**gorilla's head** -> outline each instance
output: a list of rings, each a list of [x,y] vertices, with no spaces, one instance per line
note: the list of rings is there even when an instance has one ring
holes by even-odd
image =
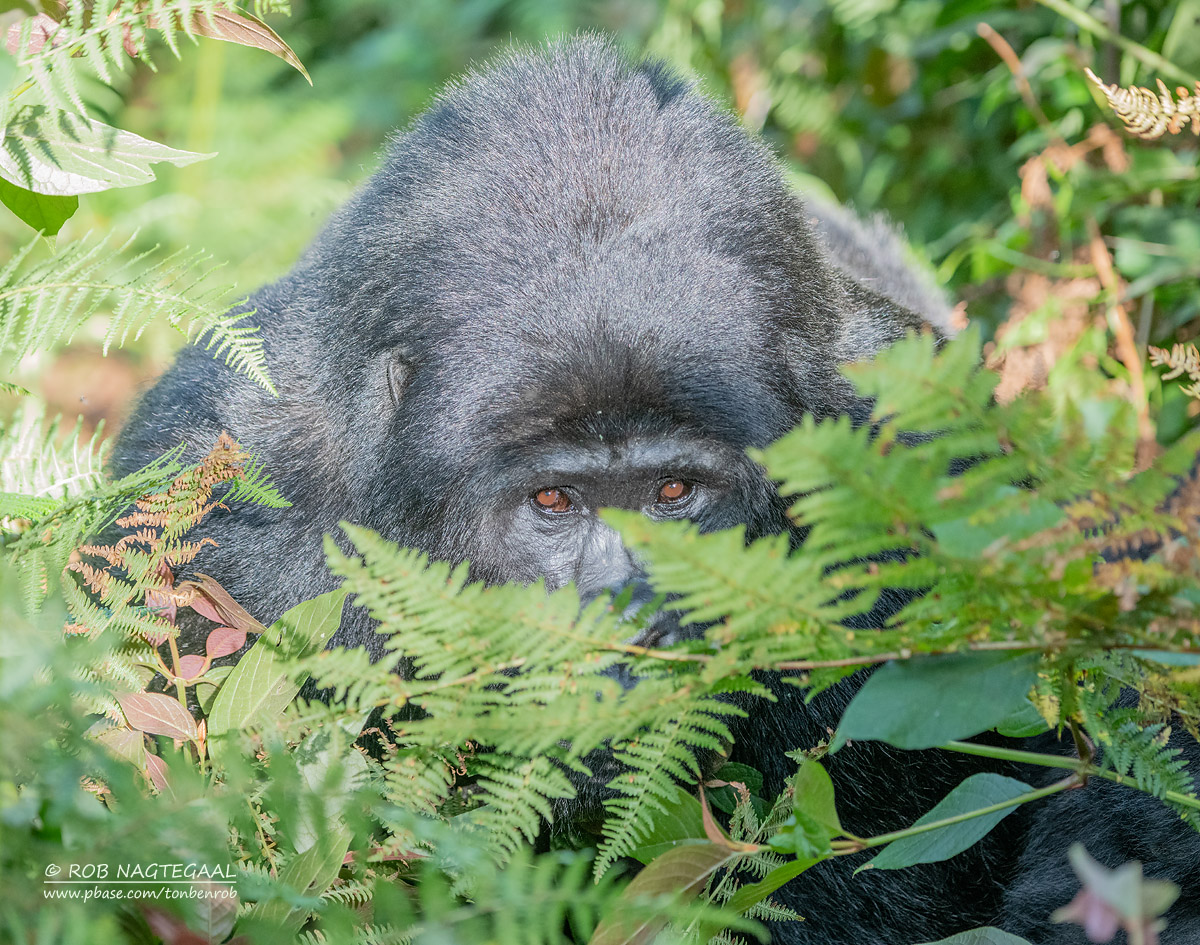
[[[786,186],[773,159],[736,121],[682,80],[654,64],[632,64],[602,39],[585,38],[507,57],[449,89],[392,144],[384,166],[328,226],[291,275],[252,298],[280,396],[275,401],[232,373],[216,382],[212,363],[190,350],[147,398],[124,436],[118,463],[129,468],[183,437],[200,448],[223,427],[259,452],[296,506],[284,514],[258,510],[215,525],[220,547],[196,566],[215,574],[252,611],[267,619],[330,581],[321,568],[320,537],[345,518],[446,560],[469,560],[478,580],[576,584],[584,597],[641,580],[638,567],[597,513],[606,506],[637,510],[655,518],[689,517],[708,529],[743,524],[751,535],[787,528],[782,502],[745,450],[771,442],[806,413],[824,416],[861,409],[836,371],[840,362],[869,353],[927,316],[944,317],[941,298],[906,266],[894,236],[835,209],[806,210]],[[336,642],[378,644],[364,618],[351,617]]]

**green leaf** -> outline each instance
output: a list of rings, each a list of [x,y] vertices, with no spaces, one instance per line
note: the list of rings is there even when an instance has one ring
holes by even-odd
[[[211,667],[197,683],[195,690],[196,698],[201,710],[207,717],[210,713],[213,702],[227,676],[235,669],[235,665],[223,665],[225,666]]]
[[[1025,699],[1018,707],[996,726],[996,730],[1003,735],[1016,738],[1031,737],[1042,733],[1051,728],[1049,724],[1029,699]]]
[[[798,858],[774,869],[760,882],[739,887],[726,904],[728,908],[740,914],[765,899],[788,882],[812,866],[822,861],[823,857],[804,859]]]
[[[20,69],[14,57],[6,48],[0,47],[0,92],[7,93],[19,73]],[[6,3],[0,6],[0,10],[7,9],[10,4]]]
[[[656,914],[650,916],[644,909],[630,908],[642,901],[670,897],[675,901],[697,895],[711,875],[744,855],[727,846],[709,843],[682,846],[670,850],[653,861],[637,875],[596,928],[588,945],[641,945],[652,940],[670,918],[667,909],[655,910]]]
[[[715,779],[744,784],[751,794],[761,794],[763,782],[763,774],[759,770],[747,765],[732,762],[724,764],[714,775]]]
[[[335,726],[326,725],[310,734],[293,754],[299,773],[314,796],[319,797],[324,814],[315,820],[311,809],[303,807],[296,812],[291,826],[294,846],[298,853],[302,853],[319,843],[327,824],[340,819],[340,809],[351,794],[363,786],[369,778],[368,765],[363,755],[353,748],[353,742],[361,728],[360,724],[339,733]],[[338,774],[336,781],[331,778],[331,771]]]
[[[831,749],[835,751],[851,739],[880,740],[904,749],[923,749],[971,736],[993,728],[1018,711],[1034,683],[1040,655],[1036,653],[985,652],[930,656],[890,662],[874,672],[851,702],[843,716]]]
[[[1002,819],[1017,808],[1013,805],[928,832],[896,840],[862,868],[897,869],[917,864],[942,861],[958,854],[978,842]],[[944,820],[1009,801],[1033,790],[1027,783],[992,773],[980,773],[968,777],[931,810],[916,821],[914,827]]]
[[[803,758],[797,773],[792,779],[794,798],[793,814],[769,841],[769,845],[778,852],[793,853],[803,859],[819,860],[831,852],[830,840],[843,832],[835,807],[833,786],[829,775],[819,763],[811,759]]]
[[[298,896],[317,896],[326,890],[341,868],[353,835],[349,827],[339,826],[327,831],[316,844],[288,860],[278,877],[278,885],[291,890]],[[285,924],[297,929],[306,918],[307,910],[295,909],[287,899],[278,898],[258,903],[249,910],[246,917],[268,924]]]
[[[0,178],[0,202],[10,209],[20,220],[47,237],[57,236],[63,224],[78,210],[79,200],[76,195],[58,196],[36,193]]]
[[[305,677],[297,675],[292,665],[293,660],[319,650],[338,628],[347,591],[342,587],[295,606],[282,615],[241,659],[222,685],[213,702],[208,721],[209,738],[268,721],[283,711],[299,690]]]
[[[1166,665],[1181,667],[1190,667],[1200,665],[1200,652],[1194,653],[1183,653],[1145,649],[1136,649],[1131,651],[1132,655],[1139,658],[1160,663]]]
[[[989,926],[965,931],[933,943],[923,943],[923,945],[1031,945],[1026,939],[1011,934],[1000,930],[994,927]]]
[[[932,529],[942,551],[956,558],[971,559],[980,557],[987,548],[999,541],[1015,542],[1049,528],[1061,521],[1065,514],[1059,506],[1049,500],[1010,486],[1003,486],[996,490],[991,502],[984,505],[983,510],[965,518],[936,524]]]
[[[707,843],[701,807],[697,799],[681,789],[677,788],[673,799],[663,799],[664,811],[655,814],[649,831],[640,845],[628,855],[646,865],[672,848],[689,843]]]
[[[0,177],[36,193],[61,196],[95,192],[146,183],[156,178],[149,166],[160,161],[182,166],[206,159],[214,155],[181,151],[143,138],[135,134],[64,111],[49,111],[41,105],[22,109],[5,128],[3,144],[0,148]]]
[[[762,792],[763,774],[752,767],[737,763],[727,763],[712,776],[716,780],[743,784],[753,799]],[[725,813],[730,814],[734,811],[739,800],[740,792],[732,786],[708,787],[707,796],[712,806]]]

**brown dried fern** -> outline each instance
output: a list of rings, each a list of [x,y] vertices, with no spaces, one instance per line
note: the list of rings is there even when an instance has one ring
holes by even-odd
[[[155,645],[174,635],[173,614],[176,606],[189,601],[176,601],[173,570],[192,561],[204,546],[217,544],[212,538],[184,541],[182,537],[222,503],[212,497],[215,487],[245,477],[244,465],[250,456],[224,431],[201,462],[179,474],[164,491],[139,497],[133,511],[115,521],[127,533],[111,544],[89,544],[80,548],[67,567],[81,576],[83,585],[108,608],[114,622]],[[156,613],[126,623],[119,618],[138,607],[139,598]],[[72,623],[67,632],[90,633],[99,629]],[[106,563],[98,568],[84,559],[100,558]],[[189,600],[194,592],[185,592]]]
[[[1115,84],[1107,85],[1089,69],[1084,69],[1088,78],[1104,96],[1110,106],[1129,132],[1143,139],[1156,139],[1165,134],[1180,134],[1189,124],[1193,133],[1200,136],[1200,82],[1195,83],[1194,92],[1182,86],[1176,88],[1174,96],[1162,80],[1157,80],[1158,93],[1143,87],[1132,86],[1127,88]]]
[[[1163,375],[1163,381],[1169,381],[1186,374],[1192,383],[1181,387],[1182,392],[1186,395],[1200,400],[1200,351],[1195,344],[1183,344],[1177,343],[1169,350],[1152,346],[1148,348],[1151,364],[1156,367],[1166,367],[1169,371]]]

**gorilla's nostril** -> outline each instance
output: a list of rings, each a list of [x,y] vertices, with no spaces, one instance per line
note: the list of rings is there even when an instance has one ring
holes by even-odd
[[[657,613],[651,623],[632,638],[629,642],[635,645],[650,648],[660,648],[669,646],[681,639],[679,613],[672,610],[662,610]]]

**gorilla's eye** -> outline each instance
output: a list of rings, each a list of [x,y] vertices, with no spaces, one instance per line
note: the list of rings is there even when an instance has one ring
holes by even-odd
[[[693,491],[693,485],[679,480],[672,480],[663,484],[660,488],[656,502],[660,504],[675,503],[687,498]]]
[[[556,488],[549,488],[536,493],[533,497],[533,501],[540,510],[553,513],[564,513],[573,510],[573,504],[565,492]]]

